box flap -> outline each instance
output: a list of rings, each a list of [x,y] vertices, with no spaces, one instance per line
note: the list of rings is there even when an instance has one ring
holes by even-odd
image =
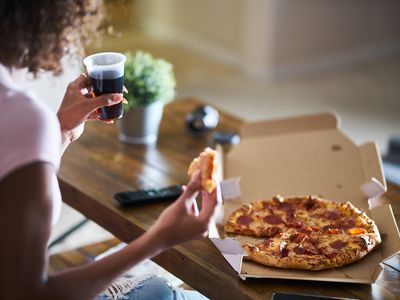
[[[373,177],[383,186],[385,191],[387,190],[386,181],[384,175],[382,166],[382,162],[376,143],[370,142],[359,146],[363,168],[365,176],[365,182],[369,182]]]
[[[338,130],[334,128],[322,130],[288,133],[284,135],[260,136],[244,138],[241,144],[231,150],[225,160],[225,178],[240,176],[241,180],[242,202],[249,202],[259,199],[271,198],[279,193],[283,196],[300,195],[317,195],[343,202],[351,200],[353,204],[362,209],[368,210],[368,201],[360,188],[361,184],[365,182],[365,178],[359,152],[359,148]]]
[[[240,273],[240,271],[242,267],[243,256],[245,253],[241,245],[236,239],[232,238],[219,239],[219,238],[210,237],[210,239],[216,247],[217,247],[224,257],[233,268],[236,272]]]
[[[217,166],[216,179],[219,183],[220,182],[223,180],[224,176],[224,152],[223,148],[221,144],[217,144],[215,148],[215,149],[217,153],[217,157],[216,162]]]
[[[388,221],[394,219],[394,215],[392,209],[390,205],[383,205],[375,207],[371,210],[372,217],[375,221],[378,227],[381,234],[382,244],[385,246],[380,248],[382,254],[383,260],[385,260],[398,253],[400,249],[400,239],[399,230],[396,223]]]
[[[263,121],[255,122],[247,124],[242,128],[241,133],[242,136],[248,138],[248,137],[273,135],[285,133],[298,132],[316,130],[339,128],[339,118],[336,113],[330,112],[322,113],[302,116],[283,119],[275,119]]]
[[[221,181],[220,183],[222,198],[225,200],[233,199],[241,197],[242,195],[240,187],[240,177],[234,177]]]

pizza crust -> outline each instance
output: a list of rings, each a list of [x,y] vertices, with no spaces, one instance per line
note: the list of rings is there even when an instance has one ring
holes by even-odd
[[[292,269],[320,270],[333,267],[333,265],[329,265],[328,261],[325,257],[321,255],[313,257],[309,256],[309,257],[304,256],[304,257],[299,256],[295,257],[290,256],[282,257],[275,255],[270,255],[254,246],[249,244],[244,244],[243,248],[248,255],[243,257],[248,260],[251,260],[264,265],[274,267]]]
[[[245,244],[243,247],[247,254],[244,258],[248,260],[251,260],[264,265],[274,267],[290,269],[299,269],[316,271],[344,266],[355,262],[363,258],[368,252],[366,251],[361,251],[345,253],[341,253],[333,258],[330,259],[322,255],[318,255],[310,256],[304,255],[280,257],[279,255],[268,255],[265,251],[259,250],[256,246]]]

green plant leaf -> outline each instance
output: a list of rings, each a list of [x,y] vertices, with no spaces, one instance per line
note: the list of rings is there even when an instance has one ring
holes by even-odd
[[[155,59],[150,53],[143,51],[138,51],[134,53],[130,52],[125,52],[126,58],[125,67],[124,84],[127,88],[129,92],[125,97],[129,103],[125,106],[125,110],[138,106],[145,106],[158,101],[162,101],[163,103],[167,103],[173,100],[176,94],[176,82],[173,70],[173,65],[164,59]]]

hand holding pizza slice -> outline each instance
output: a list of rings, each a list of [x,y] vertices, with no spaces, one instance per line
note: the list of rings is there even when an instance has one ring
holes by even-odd
[[[190,165],[188,171],[188,175],[191,177],[198,170],[200,170],[201,182],[202,188],[209,193],[212,193],[216,188],[217,184],[216,180],[217,164],[217,152],[212,149],[207,147],[204,151],[200,153],[198,157],[193,160]]]

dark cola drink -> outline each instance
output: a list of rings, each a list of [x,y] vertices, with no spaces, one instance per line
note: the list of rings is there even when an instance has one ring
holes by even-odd
[[[89,76],[93,89],[94,95],[99,96],[105,94],[122,93],[123,89],[124,77],[122,76],[117,78],[111,79],[100,79],[93,77]],[[99,118],[104,121],[108,121],[121,118],[123,115],[123,106],[122,101],[114,105],[101,107],[97,111]]]
[[[95,96],[99,96],[105,94],[122,93],[124,80],[124,65],[126,58],[123,54],[112,52],[104,52],[98,53],[89,56],[84,59],[84,64],[86,65],[90,80]],[[99,119],[105,121],[109,121],[123,117],[123,106],[122,101],[114,105],[101,107],[97,111]]]

